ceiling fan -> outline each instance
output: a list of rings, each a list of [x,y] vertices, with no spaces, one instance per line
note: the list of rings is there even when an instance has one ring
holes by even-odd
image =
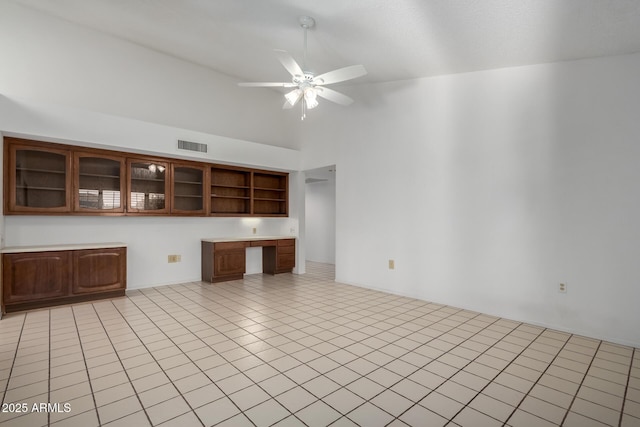
[[[299,21],[300,25],[304,30],[304,47],[303,68],[299,65],[289,53],[283,50],[275,49],[276,56],[292,77],[291,82],[244,82],[237,85],[245,87],[272,87],[295,88],[284,95],[286,100],[282,109],[288,109],[294,107],[302,98],[302,121],[306,116],[306,110],[315,108],[318,104],[317,96],[319,96],[335,103],[346,106],[352,103],[353,99],[343,94],[324,86],[357,78],[368,74],[363,65],[353,65],[316,75],[306,69],[307,47],[307,31],[315,25],[315,20],[308,16],[300,16]]]

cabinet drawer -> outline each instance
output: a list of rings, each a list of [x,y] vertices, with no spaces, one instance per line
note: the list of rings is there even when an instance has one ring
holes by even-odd
[[[276,240],[261,240],[259,241],[252,241],[251,244],[252,247],[257,247],[272,246],[276,246],[277,242]]]
[[[279,256],[283,254],[294,254],[295,252],[295,247],[293,246],[284,246],[282,247],[278,247],[278,254]]]
[[[287,254],[281,255],[279,254],[277,258],[277,266],[278,270],[287,269],[291,269],[296,266],[295,265],[295,255],[293,254]]]
[[[291,246],[295,246],[295,239],[281,239],[279,240],[278,241],[278,247],[284,247]]]
[[[243,249],[249,246],[249,242],[245,241],[236,242],[238,241],[234,242],[222,242],[214,243],[214,251],[221,250],[242,249]]]

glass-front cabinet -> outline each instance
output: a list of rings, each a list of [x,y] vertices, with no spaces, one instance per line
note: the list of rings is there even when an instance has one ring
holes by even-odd
[[[5,136],[3,140],[4,215],[104,215],[108,216],[145,215],[206,216],[241,217],[245,216],[288,217],[288,173],[235,166],[152,156],[80,146],[66,145]]]
[[[70,162],[71,156],[70,151],[47,148],[40,148],[36,146],[15,144],[10,146],[9,155],[10,172],[9,177],[9,197],[7,210],[11,212],[50,212],[54,213],[61,212],[70,212],[71,208],[70,180]]]
[[[99,154],[80,152],[75,152],[74,157],[74,211],[81,212],[103,214],[124,212],[125,161],[123,157],[109,156]]]
[[[199,214],[201,215],[205,213],[205,183],[206,171],[204,166],[199,167],[177,163],[171,163],[172,173],[172,178],[171,182],[172,188],[172,198],[171,213],[190,215],[188,214]]]
[[[170,170],[168,162],[160,161],[155,161],[152,159],[133,159],[129,158],[127,161],[128,175],[128,201],[127,212],[132,213],[163,214],[169,214],[169,199],[168,195]]]

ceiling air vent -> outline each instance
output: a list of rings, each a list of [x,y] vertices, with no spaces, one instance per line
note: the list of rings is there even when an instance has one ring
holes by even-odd
[[[198,152],[207,153],[209,147],[205,144],[188,141],[182,140],[178,140],[178,149],[179,149]]]

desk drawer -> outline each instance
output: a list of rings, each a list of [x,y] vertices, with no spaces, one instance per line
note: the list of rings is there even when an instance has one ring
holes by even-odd
[[[251,244],[252,247],[257,247],[272,246],[276,246],[277,242],[276,240],[260,240],[258,241],[252,241]]]
[[[242,241],[238,242],[222,242],[214,243],[214,250],[224,250],[239,249],[243,249],[249,246],[249,242],[245,241]]]
[[[281,246],[280,248],[279,246],[277,252],[280,257],[280,255],[289,254],[294,254],[295,252],[295,246]]]

